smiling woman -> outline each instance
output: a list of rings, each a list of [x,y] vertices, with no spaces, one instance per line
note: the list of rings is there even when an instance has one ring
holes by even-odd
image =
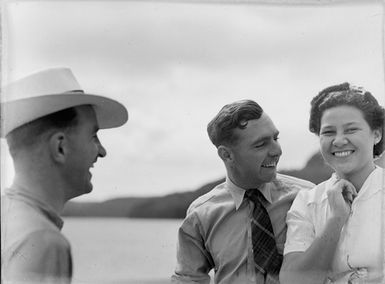
[[[384,111],[372,94],[360,88],[353,87],[347,83],[330,87],[321,92],[318,96],[313,99],[310,121],[310,131],[320,136],[321,152],[325,160],[331,167],[335,169],[339,177],[351,180],[358,190],[365,179],[374,168],[374,158],[382,154],[384,146],[383,129],[384,131]],[[357,172],[360,173],[355,179]]]
[[[287,215],[288,229],[284,262],[280,278],[283,283],[335,283],[384,283],[384,255],[382,229],[384,218],[382,211],[385,193],[385,169],[375,166],[374,157],[383,152],[385,110],[369,92],[353,87],[347,83],[330,87],[322,91],[313,99],[310,120],[310,130],[320,136],[321,152],[326,162],[335,170],[335,174],[327,181],[320,184],[310,191],[299,193]]]
[[[370,172],[374,169],[373,153],[374,149],[373,145],[379,145],[382,136],[382,132],[381,128],[373,129],[365,119],[363,113],[355,107],[346,106],[337,106],[326,110],[322,116],[320,137],[321,151],[325,160],[331,167],[335,169],[339,177],[352,181],[358,190],[362,186],[363,180],[358,180],[355,182],[355,175],[359,172],[363,177],[368,176]]]

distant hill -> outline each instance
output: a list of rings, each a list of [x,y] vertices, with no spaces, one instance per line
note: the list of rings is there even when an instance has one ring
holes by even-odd
[[[187,209],[193,200],[209,191],[217,185],[225,181],[225,177],[204,185],[196,190],[179,193],[170,194],[158,197],[132,197],[112,199],[102,202],[78,202],[72,201],[68,202],[63,212],[63,216],[99,217],[121,217],[144,218],[184,218]],[[289,175],[311,181],[317,184],[325,180],[330,177],[332,171],[328,166],[324,164],[322,157],[320,153],[316,153],[310,158],[305,166],[299,170],[281,170],[280,173]]]
[[[176,193],[158,197],[132,197],[111,199],[103,202],[81,202],[71,201],[66,204],[62,215],[65,216],[90,217],[121,217],[144,218],[184,218],[187,208],[192,201],[214,188],[217,184],[222,183],[225,179],[223,178],[207,184],[194,191],[188,191],[181,193]]]

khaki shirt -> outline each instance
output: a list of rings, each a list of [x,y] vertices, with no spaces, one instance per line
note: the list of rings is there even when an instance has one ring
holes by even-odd
[[[177,263],[175,273],[171,279],[176,283],[210,283],[209,271],[214,269],[214,283],[229,284],[239,283],[246,284],[264,283],[263,276],[255,273],[251,236],[251,220],[253,205],[244,198],[245,190],[236,186],[227,178],[226,182],[218,186],[192,203],[187,211],[187,215],[179,230],[177,250]],[[292,177],[278,174],[277,179],[259,188],[267,201],[265,205],[271,220],[279,253],[283,254],[283,249],[286,237],[286,214],[299,190],[315,187],[313,183]]]
[[[72,275],[72,262],[70,244],[60,231],[63,225],[62,219],[50,208],[27,193],[16,188],[7,189],[1,201],[2,222],[1,223],[1,259],[2,283],[70,283]]]

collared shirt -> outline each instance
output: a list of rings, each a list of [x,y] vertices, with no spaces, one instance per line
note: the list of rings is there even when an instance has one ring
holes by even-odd
[[[263,275],[255,274],[251,235],[251,220],[253,205],[244,198],[245,190],[236,186],[227,177],[226,181],[193,202],[188,209],[186,218],[179,229],[177,251],[177,263],[175,274],[171,277],[174,283],[210,283],[210,278],[208,274],[212,268],[215,272],[214,283],[227,283],[231,284],[264,283]],[[282,254],[286,235],[286,214],[299,190],[303,188],[313,188],[314,184],[300,179],[278,174],[277,179],[259,188],[267,201],[265,205],[270,217],[276,239],[278,251]]]
[[[384,283],[384,264],[385,246],[383,226],[385,225],[383,212],[385,188],[385,170],[381,168],[376,168],[368,177],[359,192],[357,197],[353,200],[351,214],[348,219],[341,232],[339,240],[332,265],[332,270],[330,276],[330,283],[348,283],[349,277],[353,282],[353,279],[359,279],[364,282],[356,282],[359,283]],[[316,237],[322,233],[330,216],[330,209],[326,192],[333,185],[336,180],[336,176],[334,174],[329,180],[321,184],[309,191],[303,191],[299,193],[287,215],[288,230],[287,235],[287,240],[285,245],[284,254],[292,252],[301,252],[306,251]]]
[[[72,275],[72,261],[70,248],[70,244],[60,231],[63,225],[63,221],[52,208],[41,202],[27,192],[16,188],[7,189],[1,201],[2,220],[1,225],[1,255],[2,261],[1,266],[3,283],[69,283]]]

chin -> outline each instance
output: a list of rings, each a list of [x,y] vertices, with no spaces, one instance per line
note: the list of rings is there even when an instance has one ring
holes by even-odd
[[[82,195],[91,193],[93,189],[93,188],[92,184],[88,184],[84,186],[77,191],[77,197]]]
[[[333,167],[333,168],[337,174],[337,175],[342,176],[347,176],[353,173],[354,171],[354,169],[346,167]]]
[[[90,185],[86,186],[84,193],[86,194],[91,193],[93,189],[93,185],[92,184],[88,184]]]
[[[277,173],[278,172],[274,171],[275,172],[270,175],[264,177],[263,179],[265,183],[272,182],[275,178],[276,180]]]

